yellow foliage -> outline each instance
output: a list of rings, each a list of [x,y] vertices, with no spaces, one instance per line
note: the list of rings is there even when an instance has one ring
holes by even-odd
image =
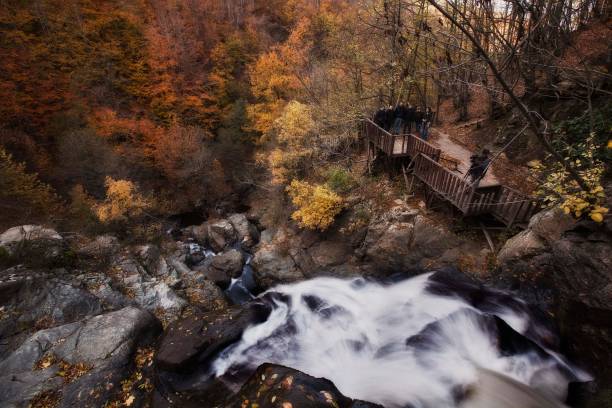
[[[275,101],[268,103],[260,103],[248,105],[246,109],[248,118],[250,123],[245,129],[247,131],[253,131],[258,132],[263,135],[265,135],[271,131],[273,127],[275,119],[281,114],[284,101]]]
[[[309,144],[309,140],[315,128],[315,122],[312,116],[311,110],[308,106],[294,100],[286,105],[281,116],[275,121],[275,125],[278,131],[278,142],[286,144],[291,147],[299,147],[303,148]]]
[[[610,210],[603,206],[606,201],[606,195],[602,183],[602,179],[604,172],[604,164],[595,158],[595,153],[599,148],[594,141],[594,134],[591,134],[583,143],[578,145],[577,153],[572,157],[567,159],[590,188],[586,191],[580,188],[576,182],[570,178],[568,172],[558,163],[545,164],[538,161],[527,163],[531,170],[543,181],[540,187],[536,192],[543,200],[544,204],[549,207],[559,206],[566,214],[570,214],[576,218],[588,218],[599,223],[603,222],[605,214]]]
[[[309,107],[296,101],[291,101],[285,107],[279,118],[273,123],[277,134],[278,147],[273,150],[269,155],[268,160],[273,176],[273,182],[278,184],[287,183],[289,179],[301,176],[314,153],[314,147],[316,144],[314,138],[315,122],[313,118]]]
[[[299,222],[300,226],[306,228],[324,230],[330,226],[343,207],[343,199],[338,195],[324,185],[313,185],[307,182],[297,180],[293,180],[287,190],[293,202],[297,209],[292,215],[293,219]]]
[[[137,186],[132,182],[128,180],[115,180],[111,177],[107,177],[105,183],[107,191],[106,194],[106,200],[96,208],[96,213],[101,222],[107,223],[115,221],[123,221],[127,219],[140,216],[148,209],[153,206],[151,201],[143,196],[138,190]]]

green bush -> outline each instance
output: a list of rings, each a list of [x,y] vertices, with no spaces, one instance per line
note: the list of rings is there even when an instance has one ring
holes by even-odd
[[[326,176],[326,183],[328,187],[337,193],[347,193],[355,187],[356,181],[348,171],[339,167],[335,167],[328,170]]]
[[[584,114],[576,117],[555,123],[553,127],[555,137],[552,142],[554,146],[557,150],[562,151],[571,159],[581,156],[585,154],[586,146],[585,141],[590,138],[594,144],[599,147],[593,153],[594,160],[612,160],[612,150],[607,147],[608,141],[610,137],[610,129],[612,129],[612,102],[600,108],[593,111],[593,134],[590,133],[590,118],[588,114]]]

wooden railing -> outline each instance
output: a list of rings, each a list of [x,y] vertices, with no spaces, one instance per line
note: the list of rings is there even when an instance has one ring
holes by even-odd
[[[537,201],[526,196],[508,187],[501,185],[488,186],[475,188],[468,180],[449,170],[425,155],[418,155],[415,160],[413,174],[443,199],[448,201],[466,216],[475,216],[485,214],[490,214],[508,226],[527,223],[539,208]]]
[[[499,220],[503,222],[507,225],[528,223],[530,219],[536,212],[540,210],[540,205],[537,200],[532,199],[509,187],[505,186],[499,186],[500,190],[496,199],[496,203],[491,213]]]
[[[369,119],[363,120],[362,134],[376,147],[381,150],[389,157],[398,157],[407,156],[414,157],[420,153],[428,156],[437,161],[439,160],[441,153],[440,149],[412,134],[408,134],[394,135],[383,129]]]
[[[414,161],[414,165],[413,174],[435,192],[444,199],[450,202],[457,208],[464,213],[469,208],[474,192],[472,185],[466,180],[459,175],[449,170],[427,156],[423,155],[418,155]]]
[[[414,163],[413,172],[414,176],[427,185],[429,189],[445,200],[448,201],[466,216],[475,216],[483,214],[490,214],[508,226],[527,223],[531,217],[538,209],[538,202],[504,185],[496,185],[481,187],[476,187],[464,177],[459,174],[448,169],[440,164],[441,150],[416,136],[411,134],[394,135],[383,129],[370,120],[364,120],[362,124],[362,135],[378,149],[382,151],[389,157],[410,157]]]

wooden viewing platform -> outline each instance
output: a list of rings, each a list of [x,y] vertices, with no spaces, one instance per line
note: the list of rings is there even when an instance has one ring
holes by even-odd
[[[499,184],[477,187],[465,177],[458,173],[448,169],[439,163],[442,150],[412,134],[394,135],[383,129],[367,118],[362,124],[361,135],[368,144],[368,161],[371,149],[382,153],[390,159],[401,158],[410,158],[412,175],[421,181],[426,187],[429,193],[433,194],[448,202],[461,212],[463,216],[491,215],[507,226],[526,224],[534,213],[538,210],[538,201],[508,187]]]

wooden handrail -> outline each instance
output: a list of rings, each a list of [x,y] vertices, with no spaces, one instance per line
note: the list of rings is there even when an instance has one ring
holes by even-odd
[[[538,202],[509,187],[501,185],[488,186],[477,188],[463,177],[440,164],[441,150],[422,139],[412,134],[393,135],[370,120],[365,118],[362,129],[363,136],[377,148],[390,157],[403,157],[410,156],[414,164],[413,175],[429,187],[428,188],[460,210],[464,215],[474,216],[484,214],[490,214],[509,226],[518,223],[522,224],[528,222],[531,217],[539,208]]]
[[[441,155],[441,150],[424,140],[412,134],[404,134],[394,135],[379,126],[370,119],[364,119],[363,135],[378,148],[390,157],[397,157],[408,156],[415,157],[417,154],[422,153],[430,157],[436,161],[438,161]]]

